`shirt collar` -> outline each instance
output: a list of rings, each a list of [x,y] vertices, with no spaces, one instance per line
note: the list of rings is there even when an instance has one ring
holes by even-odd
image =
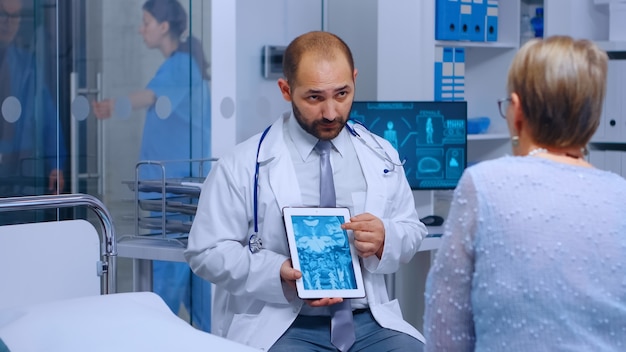
[[[294,115],[293,111],[287,123],[287,129],[295,147],[304,162],[306,161],[317,143],[318,139],[301,128]],[[345,155],[345,151],[349,142],[349,135],[345,128],[344,128],[337,137],[332,140],[331,141],[334,148],[341,156]]]

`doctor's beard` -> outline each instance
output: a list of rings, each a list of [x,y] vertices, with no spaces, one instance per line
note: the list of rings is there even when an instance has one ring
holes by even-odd
[[[320,120],[314,120],[310,122],[306,121],[303,115],[294,102],[292,101],[291,103],[294,116],[296,120],[303,130],[321,140],[331,140],[338,136],[341,131],[345,126],[347,122],[347,117],[343,116],[338,116],[332,121],[323,118]]]

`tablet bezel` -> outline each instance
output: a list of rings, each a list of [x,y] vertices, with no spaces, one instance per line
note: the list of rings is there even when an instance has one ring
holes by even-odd
[[[346,208],[329,208],[307,207],[285,207],[283,210],[283,216],[288,239],[289,247],[293,268],[302,272],[303,277],[295,281],[298,295],[302,299],[341,298],[361,298],[365,297],[365,292],[361,268],[359,258],[353,244],[354,238],[352,231],[340,229],[348,241],[349,255],[344,246],[342,251],[350,256],[350,268],[354,276],[353,281],[350,285],[350,288],[309,288],[305,283],[306,267],[303,268],[300,255],[305,255],[301,248],[299,249],[297,245],[297,239],[302,236],[297,234],[294,228],[294,220],[300,221],[301,217],[312,217],[321,220],[329,221],[333,217],[343,217],[345,223],[350,221],[350,211]]]

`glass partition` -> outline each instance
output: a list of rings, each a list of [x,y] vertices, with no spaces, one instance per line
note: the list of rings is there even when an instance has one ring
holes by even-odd
[[[111,212],[118,238],[143,234],[183,237],[189,229],[157,227],[167,214],[160,206],[137,209],[138,201],[164,200],[171,193],[157,192],[138,194],[134,186],[138,179],[164,182],[172,180],[201,181],[209,171],[210,145],[210,0],[0,0],[0,197],[8,197],[57,193],[86,193],[100,198]],[[0,213],[0,225],[65,218],[87,218],[87,210],[68,209],[38,212]],[[130,259],[118,261],[118,291],[132,291]],[[192,283],[170,285],[187,309],[190,298],[182,298]],[[193,321],[195,312],[189,312],[192,322],[207,331],[207,322]],[[151,226],[138,227],[138,212]],[[188,225],[192,214],[182,214]],[[173,302],[170,306],[176,313],[179,307]],[[186,273],[177,276],[191,275],[187,266]]]
[[[0,197],[13,197],[27,195],[39,195],[63,192],[67,189],[67,132],[66,127],[59,115],[57,95],[56,47],[52,45],[55,32],[48,27],[50,12],[46,10],[44,2],[21,0],[0,0],[0,158]],[[0,224],[18,223],[54,219],[58,215],[56,211],[43,211],[39,212],[22,212],[0,213]]]

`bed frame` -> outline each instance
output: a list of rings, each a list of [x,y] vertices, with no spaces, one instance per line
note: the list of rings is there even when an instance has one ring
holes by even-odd
[[[0,292],[0,308],[8,308],[69,298],[115,293],[117,288],[116,281],[116,238],[111,216],[102,202],[93,196],[84,194],[65,194],[4,198],[0,198],[0,212],[76,207],[84,206],[94,211],[101,225],[102,241],[93,225],[85,220],[64,220],[0,226],[0,281],[3,288]]]

